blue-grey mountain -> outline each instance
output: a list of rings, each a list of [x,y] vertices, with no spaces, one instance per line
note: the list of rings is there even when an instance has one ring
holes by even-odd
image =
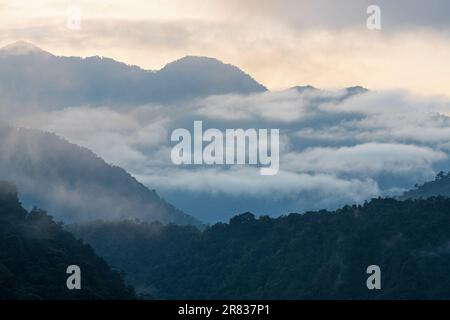
[[[97,56],[84,58],[55,56],[29,43],[21,41],[0,49],[0,104],[22,108],[43,107],[47,109],[61,108],[67,106],[90,105],[126,106],[139,104],[184,102],[188,99],[220,94],[235,93],[245,94],[266,91],[265,87],[258,83],[247,74],[234,66],[226,64],[212,58],[189,56],[168,64],[159,71],[146,70],[110,59]]]
[[[179,210],[159,197],[157,193],[140,183],[123,169],[110,165],[89,150],[70,143],[53,134],[27,129],[15,129],[7,127],[0,127],[0,179],[13,182],[19,187],[21,199],[27,207],[37,206],[45,209],[58,220],[66,222],[98,220],[135,219],[146,221],[158,221],[166,223],[201,225],[197,220]]]

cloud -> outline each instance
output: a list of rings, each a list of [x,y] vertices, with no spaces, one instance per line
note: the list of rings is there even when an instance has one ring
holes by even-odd
[[[234,94],[218,95],[165,105],[161,104],[147,105],[85,105],[49,110],[47,105],[37,105],[30,109],[15,108],[14,113],[4,106],[0,106],[0,113],[4,119],[18,126],[35,128],[56,133],[72,142],[90,149],[110,163],[124,168],[151,188],[159,191],[177,206],[184,208],[178,199],[187,199],[184,203],[195,204],[192,195],[209,199],[222,198],[225,204],[220,210],[235,214],[240,202],[251,210],[260,210],[259,197],[278,200],[277,207],[271,207],[272,213],[279,213],[283,210],[298,211],[311,209],[332,208],[348,203],[360,202],[372,196],[392,195],[432,178],[437,171],[450,169],[450,117],[450,99],[443,96],[422,96],[402,90],[376,91],[354,94],[349,89],[319,90],[293,89],[245,95]],[[174,129],[181,128],[192,130],[194,120],[203,120],[204,129],[268,128],[280,130],[280,173],[272,177],[261,177],[257,167],[210,167],[206,166],[182,167],[175,166],[170,159],[171,148],[170,135]]]
[[[337,206],[377,195],[391,194],[431,178],[436,171],[449,168],[450,106],[448,84],[450,80],[450,3],[444,0],[422,1],[417,0],[377,1],[382,10],[382,31],[373,32],[366,29],[366,8],[372,1],[349,0],[343,1],[270,0],[228,1],[173,0],[135,1],[131,4],[107,0],[77,2],[82,12],[82,30],[74,31],[66,28],[67,1],[49,0],[4,2],[0,0],[2,17],[0,46],[19,39],[29,40],[57,55],[106,56],[149,69],[159,69],[169,62],[186,55],[210,56],[238,66],[272,89],[285,89],[296,85],[309,84],[331,90],[301,92],[290,90],[242,96],[234,95],[211,96],[188,105],[168,106],[136,106],[123,108],[91,105],[46,112],[45,106],[37,106],[26,115],[18,107],[13,115],[0,105],[1,120],[54,132],[77,144],[90,148],[109,162],[125,168],[153,188],[178,192],[170,200],[176,203],[184,191],[204,195],[219,194],[229,206],[228,197],[243,197],[290,198],[291,203],[280,199],[280,208],[296,210]],[[170,133],[175,128],[191,128],[193,120],[204,120],[205,126],[220,128],[279,128],[282,137],[280,174],[270,178],[259,177],[257,168],[179,168],[170,163]],[[362,85],[375,91],[345,99],[347,92],[333,88]]]
[[[54,1],[20,2],[6,7],[2,15],[0,46],[19,39],[29,40],[58,55],[107,56],[148,69],[159,69],[169,62],[186,55],[210,56],[238,66],[271,89],[283,89],[302,84],[310,84],[327,88],[361,85],[374,89],[383,90],[398,87],[420,94],[439,94],[449,96],[447,85],[450,81],[450,24],[447,18],[450,11],[448,1],[440,0],[426,1],[395,1],[381,0],[377,2],[382,8],[382,31],[374,32],[366,29],[366,8],[372,2],[355,0],[339,1],[244,1],[136,1],[128,5],[115,1],[79,1],[82,11],[82,30],[74,31],[66,28],[66,1]]]
[[[231,0],[220,4],[219,8],[231,8],[237,15],[247,16],[247,12],[252,12],[254,16],[267,20],[272,20],[289,25],[295,29],[324,27],[331,28],[347,28],[351,26],[365,27],[365,14],[368,6],[375,4],[381,8],[383,20],[388,31],[394,29],[412,27],[422,27],[437,28],[450,27],[448,16],[450,5],[447,0],[434,0],[426,2],[419,0],[379,0],[375,2],[370,0],[345,0],[341,1],[317,0],[313,2],[306,0],[284,0],[280,1],[272,0],[253,0],[245,1]]]
[[[412,145],[381,143],[365,143],[348,147],[328,148],[318,147],[311,147],[300,153],[293,152],[286,155],[282,164],[284,169],[296,172],[311,172],[322,173],[345,174],[362,177],[373,176],[384,172],[397,175],[404,173],[408,174],[412,173],[416,174],[420,171],[429,175],[433,174],[432,165],[435,162],[447,159],[447,155],[441,151],[436,151],[430,148]]]
[[[147,175],[138,176],[140,180],[150,185],[157,185],[160,190],[172,190],[196,192],[218,194],[222,196],[245,197],[249,196],[258,198],[270,196],[274,200],[286,197],[296,197],[300,194],[309,193],[314,194],[322,199],[334,197],[333,201],[351,200],[359,202],[381,193],[375,181],[367,178],[361,179],[344,179],[331,174],[316,174],[298,173],[286,170],[270,178],[260,175],[259,170],[251,167],[233,167],[228,170],[215,168],[211,169],[205,168],[193,170],[186,170],[172,169],[156,175]]]
[[[35,128],[50,132],[55,132],[76,144],[89,148],[115,164],[127,168],[135,168],[150,165],[149,150],[156,148],[167,141],[167,134],[166,125],[169,121],[158,106],[145,106],[128,112],[122,113],[105,107],[93,108],[85,107],[69,108],[59,111],[32,114],[21,118],[15,124],[22,127]]]
[[[415,184],[432,178],[441,168],[450,167],[449,152],[450,118],[445,115],[450,111],[450,101],[444,98],[414,96],[404,91],[371,92],[349,96],[346,90],[329,91],[315,90],[270,92],[244,96],[238,95],[213,96],[197,100],[190,105],[160,106],[143,106],[125,109],[102,107],[80,107],[29,115],[18,120],[16,124],[54,132],[80,145],[90,148],[109,162],[125,168],[141,181],[164,194],[176,195],[168,199],[176,202],[179,195],[196,194],[244,199],[271,198],[294,210],[305,210],[313,208],[332,208],[347,203],[359,202],[374,196],[395,194]],[[170,159],[171,146],[170,133],[177,128],[192,130],[193,120],[203,120],[204,129],[211,128],[275,128],[281,131],[281,160],[280,173],[272,177],[261,177],[257,167],[241,167],[175,166]]]
[[[298,139],[309,139],[319,141],[330,141],[341,142],[345,141],[362,142],[405,142],[413,144],[422,144],[435,147],[443,148],[447,145],[450,132],[450,119],[447,115],[450,108],[450,103],[448,99],[432,97],[425,98],[411,95],[401,91],[389,91],[385,92],[371,92],[345,100],[341,103],[329,103],[320,105],[316,114],[317,118],[328,116],[337,120],[325,126],[311,126],[300,129],[297,133]]]
[[[245,120],[274,122],[285,122],[285,123],[302,121],[311,116],[314,112],[313,108],[317,105],[317,100],[334,100],[342,98],[345,94],[343,90],[332,92],[307,91],[302,94],[294,89],[277,92],[269,92],[261,94],[255,94],[244,97],[240,95],[213,96],[197,101],[196,104],[199,108],[196,112],[200,115],[211,119],[232,120]]]

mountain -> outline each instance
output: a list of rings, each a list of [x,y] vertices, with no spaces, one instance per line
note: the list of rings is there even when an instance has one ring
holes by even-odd
[[[31,43],[24,41],[18,41],[14,43],[12,43],[0,49],[0,55],[4,56],[27,55],[34,55],[51,56],[51,54],[45,51]]]
[[[439,196],[443,196],[450,197],[450,171],[446,174],[442,171],[436,176],[435,180],[427,182],[421,185],[416,185],[415,188],[404,193],[398,198],[403,200],[406,199],[425,199],[430,197]]]
[[[150,190],[140,183],[123,169],[108,164],[89,150],[70,143],[53,134],[30,129],[16,129],[8,127],[0,127],[0,179],[15,182],[21,191],[21,199],[27,205],[45,208],[57,219],[66,222],[86,221],[100,219],[141,219],[145,221],[160,221],[164,223],[172,223],[200,225],[197,220],[174,207],[159,197],[155,190]]]
[[[347,95],[349,96],[358,95],[356,94],[361,94],[365,93],[369,91],[368,89],[361,86],[351,86],[344,89],[347,91]]]
[[[234,93],[243,94],[247,94],[266,91],[265,87],[258,83],[240,69],[230,64],[225,64],[214,58],[201,57],[195,56],[188,56],[168,64],[162,69],[156,72],[156,81],[155,85],[157,89],[152,96],[158,96],[158,101],[165,100],[169,97],[173,99],[181,101],[184,99],[203,97],[213,95]]]
[[[264,91],[267,89],[236,67],[211,58],[199,57],[187,57],[171,63],[158,71],[150,71],[98,56],[85,58],[55,56],[29,43],[21,41],[0,49],[0,104],[25,110],[37,107],[51,109],[82,105],[104,105],[124,107],[130,105],[153,103],[168,103],[185,102],[189,99],[211,95],[233,93],[245,94]]]
[[[299,92],[300,93],[302,93],[310,91],[315,92],[315,91],[319,91],[321,90],[313,86],[309,85],[305,85],[303,86],[296,86],[289,89],[290,90],[295,90]]]
[[[16,188],[11,184],[0,181],[0,300],[33,299],[134,299],[135,295],[133,289],[125,285],[121,274],[111,270],[104,260],[96,255],[90,246],[84,244],[56,223],[44,211],[34,210],[29,213],[22,207],[18,200]],[[68,290],[66,284],[67,279],[70,275],[66,273],[67,267],[71,265],[78,265],[81,270],[81,290]]]
[[[346,93],[337,101],[342,101],[352,96],[365,93],[369,91],[368,89],[361,86],[353,86],[344,88],[342,89]],[[303,86],[296,86],[289,89],[290,90],[295,90],[300,93],[311,92],[327,92],[323,90],[310,85],[305,85]]]
[[[67,226],[69,230],[94,247],[95,251],[113,266],[126,271],[128,283],[133,284],[139,292],[149,293],[158,298],[169,299],[450,299],[450,281],[448,275],[448,267],[450,263],[450,198],[439,197],[425,200],[398,201],[394,199],[375,199],[361,206],[346,206],[334,212],[324,211],[292,214],[278,218],[261,217],[257,219],[250,212],[232,218],[228,224],[219,223],[200,231],[196,228],[132,222],[98,222]],[[381,290],[368,290],[366,283],[369,276],[366,271],[372,264],[381,268]]]

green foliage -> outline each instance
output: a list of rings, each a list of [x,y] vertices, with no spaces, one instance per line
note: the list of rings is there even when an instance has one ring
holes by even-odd
[[[83,243],[56,223],[44,211],[35,209],[30,213],[26,212],[18,201],[16,188],[12,185],[0,182],[0,299],[131,299],[135,297],[133,289],[125,286],[122,275],[111,270],[104,260],[96,255],[90,246]],[[66,270],[68,266],[74,264],[81,267],[82,290],[68,290],[66,286],[67,277]]]
[[[375,199],[361,206],[347,206],[335,212],[324,211],[290,215],[274,219],[267,217],[256,218],[248,213],[233,218],[229,224],[219,223],[202,231],[189,227],[142,223],[138,221],[112,222],[99,222],[69,227],[72,231],[92,245],[110,264],[127,272],[127,280],[141,293],[147,293],[163,299],[342,299],[359,298],[363,299],[450,298],[450,199],[439,197],[425,200],[410,200],[402,202],[392,199]],[[382,290],[368,290],[366,286],[366,268],[373,264],[380,265],[382,272]]]

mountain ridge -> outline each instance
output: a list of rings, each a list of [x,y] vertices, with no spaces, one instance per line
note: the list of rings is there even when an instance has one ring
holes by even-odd
[[[90,150],[76,145],[65,140],[54,134],[32,129],[0,127],[0,176],[2,180],[12,181],[17,184],[23,196],[23,201],[30,206],[36,206],[45,208],[57,218],[67,222],[95,220],[100,218],[110,220],[127,218],[148,221],[158,220],[164,223],[172,223],[189,224],[201,226],[200,222],[168,203],[157,194],[155,190],[151,190],[139,182],[122,168],[110,165]]]
[[[45,211],[35,209],[28,213],[18,200],[17,189],[14,184],[0,181],[0,300],[9,299],[22,300],[63,299],[135,299],[136,297],[133,289],[125,285],[122,274],[111,269],[103,259],[96,255],[90,246],[80,241],[54,221]],[[81,290],[69,290],[66,285],[66,280],[69,276],[66,271],[70,265],[78,265],[81,270]]]
[[[224,63],[214,58],[194,56],[187,56],[167,64],[160,70],[147,70],[109,58],[94,56],[84,58],[78,57],[55,56],[32,44],[20,42],[0,48],[0,103],[23,108],[37,107],[55,109],[86,104],[122,106],[152,103],[166,103],[171,104],[185,102],[189,99],[229,93],[244,94],[267,91],[267,89],[238,67]],[[20,54],[23,50],[28,54]]]
[[[26,54],[41,54],[55,56],[50,53],[42,49],[33,43],[22,40],[21,40],[14,42],[0,48],[0,54],[21,55]]]
[[[408,190],[397,198],[401,200],[412,199],[424,199],[439,196],[450,197],[450,172],[446,173],[442,171],[436,175],[434,180],[426,182],[420,185],[416,184],[414,189]]]

